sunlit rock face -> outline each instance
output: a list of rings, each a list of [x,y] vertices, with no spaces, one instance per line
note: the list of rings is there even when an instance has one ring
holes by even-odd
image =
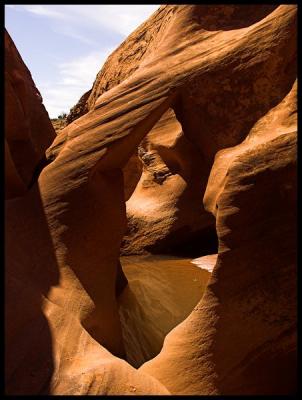
[[[88,98],[82,116],[72,122],[57,135],[46,152],[47,166],[40,165],[37,175],[27,172],[25,179],[20,171],[33,171],[34,157],[26,158],[20,167],[11,151],[10,127],[6,130],[9,198],[6,202],[6,394],[173,394],[291,394],[296,392],[296,225],[296,6],[192,5],[162,6],[109,57]],[[179,271],[155,257],[153,274],[143,262],[133,268],[118,259],[121,254],[182,251],[190,241],[194,244],[194,263],[184,262]],[[14,67],[19,55],[6,46],[8,56],[7,79],[13,86],[18,80]],[[201,264],[207,266],[207,278],[199,288],[190,279]],[[44,116],[40,123],[43,145],[38,147],[41,158],[50,141]],[[36,126],[29,124],[24,142],[31,148]],[[36,109],[28,93],[18,94],[30,112]],[[7,101],[7,123],[17,110],[17,102]],[[158,318],[158,325],[151,318],[144,325],[142,315]],[[160,310],[154,305],[155,295],[163,305]],[[140,348],[134,349],[135,340],[140,341]],[[162,291],[155,287],[158,278]]]
[[[166,73],[188,76],[185,71],[202,60],[207,74],[194,71],[194,79],[188,79],[181,87],[171,109],[167,111],[139,145],[139,152],[123,167],[127,205],[127,229],[121,248],[121,254],[160,253],[175,253],[185,241],[187,247],[191,247],[191,254],[179,254],[192,256],[205,255],[217,251],[217,240],[214,234],[215,220],[204,208],[200,200],[204,194],[215,153],[222,148],[236,145],[242,141],[259,118],[280,101],[288,92],[295,77],[295,34],[288,48],[282,47],[282,34],[275,43],[269,42],[257,45],[258,32],[246,42],[246,35],[251,27],[263,20],[275,10],[276,6],[268,5],[256,7],[231,5],[194,7],[163,6],[131,35],[114,51],[98,74],[90,93],[86,93],[75,107],[69,116],[71,121],[93,109],[104,93],[124,82],[151,62],[161,64],[169,63]],[[203,239],[212,235],[211,244]],[[198,56],[198,51],[202,52],[202,56]]]
[[[215,214],[219,246],[218,258],[204,296],[199,304],[185,321],[167,335],[163,349],[158,356],[141,367],[141,371],[151,374],[163,383],[173,394],[283,394],[294,393],[296,389],[297,346],[296,329],[297,288],[296,283],[296,222],[297,218],[296,191],[297,178],[296,173],[296,84],[287,97],[258,121],[244,142],[237,146],[218,152],[210,176],[204,201],[209,210]],[[184,370],[189,371],[186,375],[180,373]]]

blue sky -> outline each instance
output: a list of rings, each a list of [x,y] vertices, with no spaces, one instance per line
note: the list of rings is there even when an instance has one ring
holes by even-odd
[[[62,112],[67,112],[76,103],[83,93],[91,88],[97,73],[101,68],[106,59],[119,44],[157,9],[160,5],[5,5],[5,26],[32,75],[33,79],[43,98],[44,104],[51,118],[55,118]]]

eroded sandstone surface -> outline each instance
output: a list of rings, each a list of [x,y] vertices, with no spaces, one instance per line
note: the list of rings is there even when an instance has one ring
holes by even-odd
[[[296,271],[296,182],[296,109],[294,97],[295,87],[280,104],[261,119],[244,143],[235,148],[223,150],[217,154],[208,185],[205,202],[216,216],[219,247],[218,259],[204,297],[188,318],[166,337],[165,345],[159,356],[142,366],[141,370],[155,376],[174,394],[282,394],[293,393],[296,382],[296,304],[297,300]],[[185,370],[190,372],[180,375]]]
[[[28,148],[37,151],[12,152],[13,115],[20,113],[20,101],[6,101],[7,172],[6,187],[9,193],[5,210],[6,275],[6,394],[224,394],[293,394],[296,390],[296,33],[296,5],[240,5],[168,5],[162,6],[111,55],[98,75],[90,94],[85,94],[71,122],[56,136],[28,72],[10,38],[6,37],[8,96],[21,73],[24,91],[15,88],[14,96],[24,103],[25,114],[16,121],[27,124],[27,129],[13,128]],[[125,307],[131,310],[131,302],[120,304],[131,288],[119,259],[120,253],[169,252],[191,240],[198,251],[196,264],[204,262],[212,272],[209,282],[200,292],[200,299],[188,316],[184,314],[165,338],[162,349],[156,344],[158,355],[138,367],[144,357],[131,351],[135,322],[125,323]],[[165,310],[177,310],[171,298],[165,305]],[[47,147],[45,163],[33,174]],[[38,128],[27,115],[39,116]],[[213,244],[213,230],[218,239],[218,250]],[[148,315],[148,301],[144,301],[144,312]],[[150,314],[156,310],[150,301]],[[125,326],[132,334],[125,337]],[[133,299],[133,308],[141,298]]]

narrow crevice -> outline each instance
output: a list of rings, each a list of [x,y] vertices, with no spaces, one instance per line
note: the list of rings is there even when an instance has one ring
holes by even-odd
[[[47,159],[45,155],[44,155],[38,163],[35,168],[33,172],[31,180],[28,186],[29,189],[37,182],[40,175],[40,174],[45,167],[50,164],[52,160]]]

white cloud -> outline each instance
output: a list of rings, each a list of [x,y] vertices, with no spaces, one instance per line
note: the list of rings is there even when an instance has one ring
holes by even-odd
[[[87,6],[79,5],[74,5],[72,8],[72,13],[75,20],[79,20],[90,25],[101,26],[126,36],[130,34],[134,30],[156,10],[160,5],[91,5]]]
[[[74,28],[71,25],[67,24],[58,24],[52,26],[52,30],[57,33],[60,34],[67,36],[94,47],[100,45],[96,41],[92,40],[79,32],[76,32]]]
[[[93,52],[83,57],[75,59],[71,61],[62,63],[59,64],[60,73],[64,79],[74,79],[80,86],[87,85],[91,85],[96,75],[100,68],[114,49],[112,48],[108,48],[101,52]]]
[[[40,5],[24,5],[23,7],[29,11],[35,14],[44,16],[49,17],[57,18],[62,19],[66,19],[66,15],[65,15],[54,9],[52,9],[48,6]]]
[[[41,93],[43,98],[43,102],[48,112],[50,118],[56,118],[62,112],[67,112],[68,114],[69,109],[66,109],[66,104],[76,104],[77,101],[82,93],[82,91],[79,96],[79,90],[77,87],[71,86],[71,88],[57,84],[55,86],[51,83],[47,82],[39,85],[39,89]]]
[[[130,34],[135,29],[155,11],[160,5],[15,5],[14,8],[20,10],[24,10],[31,13],[57,20],[66,20],[72,26],[85,26],[98,28],[103,27],[126,36]]]
[[[133,31],[157,9],[160,5],[5,5],[17,11],[30,13],[42,18],[47,18],[47,23],[54,32],[71,37],[88,45],[95,49],[99,48],[104,50],[91,52],[75,59],[65,62],[55,61],[53,76],[50,76],[48,82],[36,78],[36,84],[42,94],[43,100],[51,118],[55,118],[62,112],[68,112],[71,107],[75,105],[81,96],[92,87],[96,75],[114,48],[105,48],[106,43],[102,42],[102,36],[105,30],[109,34],[117,33],[125,37]],[[89,35],[92,29],[97,33],[93,36]],[[97,44],[98,30],[100,38]]]
[[[37,15],[49,17],[62,19],[66,19],[66,16],[58,11],[52,6],[38,5],[14,5],[9,7],[19,10],[24,10],[32,13]]]
[[[106,50],[98,52],[92,52],[82,57],[66,62],[58,63],[57,67],[59,71],[59,79],[55,82],[43,82],[37,83],[42,95],[44,104],[51,118],[55,118],[62,112],[69,112],[69,109],[74,106],[82,95],[91,88],[97,74],[108,57],[114,49],[112,48],[107,48]]]

